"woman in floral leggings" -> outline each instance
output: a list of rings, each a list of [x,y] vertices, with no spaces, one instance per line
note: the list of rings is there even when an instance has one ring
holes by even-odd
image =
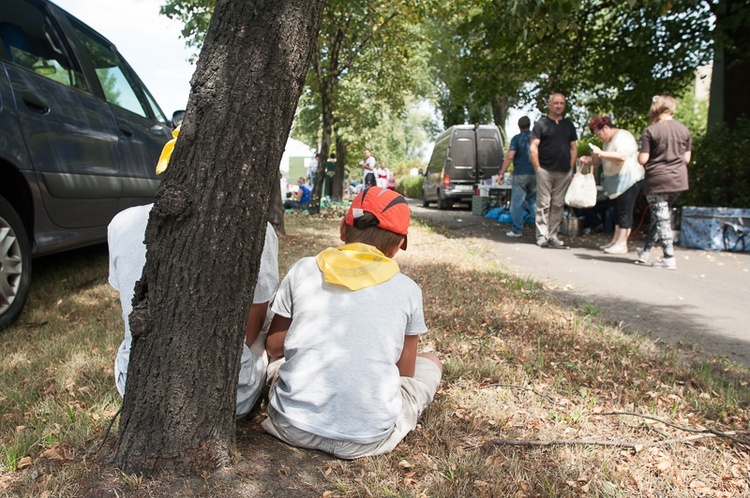
[[[671,96],[655,96],[649,111],[649,125],[642,134],[638,160],[645,168],[644,192],[651,212],[651,224],[644,248],[638,251],[638,263],[646,264],[649,260],[651,248],[660,242],[663,250],[663,257],[653,263],[652,267],[674,270],[676,266],[673,244],[673,233],[671,227],[671,209],[679,193],[688,190],[688,179],[687,166],[691,158],[691,137],[687,127],[672,118],[677,104]]]

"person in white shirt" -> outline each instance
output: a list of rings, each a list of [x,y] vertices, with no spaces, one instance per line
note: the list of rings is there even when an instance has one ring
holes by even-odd
[[[419,337],[427,332],[423,311],[422,291],[417,284],[402,273],[393,258],[400,249],[406,249],[410,212],[406,200],[396,192],[374,186],[359,193],[340,225],[340,236],[345,245],[326,249],[316,256],[300,259],[288,271],[271,306],[274,316],[266,341],[269,357],[278,359],[270,364],[268,370],[271,386],[269,393],[268,416],[261,426],[270,434],[291,445],[328,452],[340,458],[351,459],[390,452],[415,427],[419,416],[432,400],[441,380],[442,365],[435,353],[417,353]]]

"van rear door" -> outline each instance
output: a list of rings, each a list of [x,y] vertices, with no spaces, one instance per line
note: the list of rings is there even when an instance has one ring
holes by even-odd
[[[446,162],[445,173],[450,178],[450,182],[454,191],[459,192],[463,191],[472,192],[474,189],[474,172],[476,161],[476,135],[474,129],[468,129],[456,128],[453,133],[449,151],[449,161]]]
[[[504,157],[502,142],[499,131],[496,127],[481,127],[476,130],[478,144],[477,153],[478,177],[481,181],[499,173]]]

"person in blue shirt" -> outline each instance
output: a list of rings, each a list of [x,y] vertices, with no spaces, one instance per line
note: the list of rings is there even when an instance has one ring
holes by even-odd
[[[509,151],[504,160],[499,175],[499,182],[503,182],[504,174],[512,161],[514,166],[512,178],[511,202],[510,209],[512,221],[512,230],[506,233],[507,237],[522,238],[524,223],[523,206],[526,202],[529,213],[534,213],[536,208],[536,175],[531,162],[529,150],[530,144],[530,120],[526,115],[517,120],[520,132],[511,139]]]
[[[284,202],[284,209],[305,209],[309,208],[311,201],[311,190],[306,184],[306,177],[299,177],[298,182],[298,188],[297,192],[293,194],[292,198]]]

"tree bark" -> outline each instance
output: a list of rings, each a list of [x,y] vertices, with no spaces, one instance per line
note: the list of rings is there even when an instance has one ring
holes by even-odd
[[[283,200],[281,194],[280,183],[282,176],[279,170],[276,176],[276,183],[272,188],[270,198],[270,202],[268,220],[271,224],[276,232],[277,236],[282,237],[286,235],[285,229],[284,218],[285,210],[283,206]]]
[[[332,184],[334,184],[332,188],[334,193],[333,200],[340,202],[343,198],[345,178],[345,169],[347,162],[348,142],[337,134],[336,137],[336,151],[337,155],[336,168]]]
[[[114,462],[122,471],[151,473],[161,470],[194,473],[230,463],[229,449],[234,441],[234,415],[237,383],[245,325],[258,273],[271,190],[277,188],[277,171],[302,87],[321,19],[323,0],[268,0],[240,1],[218,0],[192,84],[192,89],[181,133],[153,209],[146,234],[147,261],[134,298],[134,310],[130,317],[133,338],[127,384]]]
[[[507,146],[507,136],[505,128],[509,109],[510,107],[510,103],[508,98],[503,96],[494,96],[492,100],[492,107],[493,119],[495,123],[502,131],[503,138]]]

